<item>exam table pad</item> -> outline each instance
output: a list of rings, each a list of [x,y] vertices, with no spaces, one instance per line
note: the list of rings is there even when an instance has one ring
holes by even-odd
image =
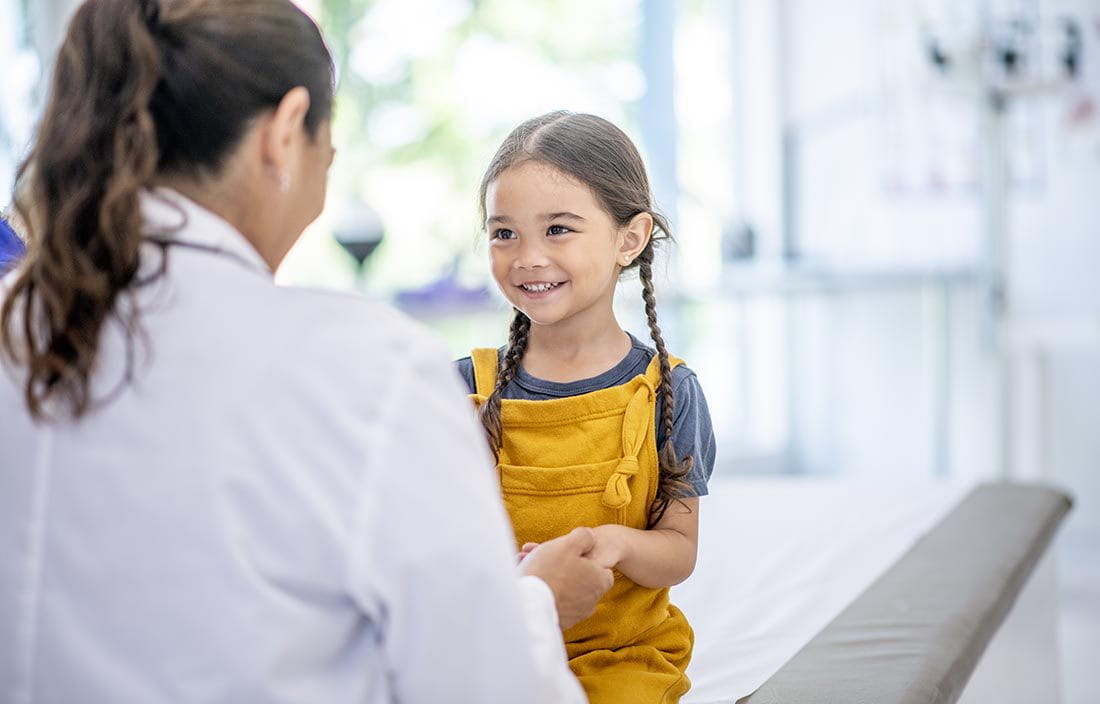
[[[760,687],[936,523],[966,494],[973,484],[930,482],[901,483],[857,482],[827,478],[715,479],[710,483],[710,494],[700,500],[700,529],[697,567],[690,579],[672,590],[672,600],[684,611],[695,631],[695,648],[688,673],[693,685],[684,704],[728,704]]]
[[[1068,502],[1056,492],[1015,487],[973,490],[972,483],[869,484],[830,480],[786,479],[748,480],[712,481],[711,494],[701,502],[699,564],[691,580],[673,590],[673,600],[686,612],[696,631],[695,655],[688,671],[694,685],[684,704],[731,703],[756,691],[750,702],[823,701],[817,677],[842,666],[834,659],[818,672],[812,646],[830,633],[838,614],[847,613],[869,595],[874,596],[874,585],[900,568],[904,558],[943,530],[961,531],[966,539],[979,541],[978,550],[997,545],[1013,546],[1037,557],[1045,543],[1042,526],[1056,526]],[[842,677],[863,677],[874,659],[862,660],[858,654],[881,654],[884,643],[918,651],[929,646],[913,641],[883,641],[881,632],[861,632],[868,640],[843,640],[860,634],[846,633],[832,647],[847,669]],[[801,671],[798,682],[814,688],[815,696],[804,700],[788,699],[790,678]],[[918,577],[925,571],[946,574],[936,560],[953,558],[937,553],[911,568]],[[879,614],[887,637],[909,622],[893,612]],[[1024,528],[1006,532],[994,527],[1011,520],[1015,510]],[[964,585],[974,586],[973,573],[955,575]],[[845,689],[844,702],[866,702]],[[1017,565],[1024,580],[1030,566],[1026,559]],[[966,562],[983,576],[983,562]],[[968,533],[974,520],[989,523]],[[907,585],[905,572],[890,578]],[[1031,512],[1021,515],[1013,497]],[[1034,505],[1023,497],[1046,497]],[[948,535],[947,544],[964,544]],[[955,589],[958,583],[946,580],[946,588]],[[887,593],[885,605],[896,604]],[[979,517],[965,518],[977,509]]]
[[[1069,498],[1053,489],[995,483],[976,488],[754,694],[744,700],[745,704],[950,704],[958,700],[981,656],[1071,507]]]

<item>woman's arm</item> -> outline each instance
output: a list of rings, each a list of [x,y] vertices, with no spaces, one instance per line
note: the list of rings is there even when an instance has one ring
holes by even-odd
[[[684,581],[694,570],[697,552],[699,497],[673,501],[660,521],[647,531],[611,524],[595,527],[596,547],[588,554],[602,565],[616,569],[641,586],[651,588],[669,587]]]
[[[564,599],[532,577],[519,578],[510,558],[514,545],[492,463],[454,371],[426,338],[416,337],[415,344],[390,376],[391,389],[374,392],[386,400],[385,426],[379,426],[361,496],[355,543],[349,547],[351,590],[366,616],[381,629],[380,646],[392,668],[390,683],[396,699],[405,702],[441,702],[468,704],[499,701],[579,704],[587,699],[568,667],[556,608]],[[564,580],[575,573],[556,561],[552,552],[533,556],[532,574],[555,573]],[[580,597],[578,583],[564,597]],[[559,562],[570,556],[558,552]]]

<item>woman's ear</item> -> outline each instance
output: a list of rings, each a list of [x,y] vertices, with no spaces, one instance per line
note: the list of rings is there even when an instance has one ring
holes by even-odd
[[[647,212],[641,212],[633,217],[622,231],[619,252],[619,266],[626,266],[633,262],[649,243],[651,238],[654,222],[652,215]]]
[[[308,90],[301,85],[288,91],[268,118],[261,141],[262,155],[265,168],[279,183],[282,191],[289,187],[288,180],[293,170],[295,156],[295,146],[305,138],[304,125],[311,101]]]

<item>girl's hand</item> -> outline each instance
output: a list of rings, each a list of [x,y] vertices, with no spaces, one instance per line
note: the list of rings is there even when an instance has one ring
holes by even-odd
[[[539,546],[539,543],[532,542],[528,542],[522,546],[518,555],[517,563],[522,562],[533,550]]]
[[[612,524],[605,524],[594,528],[593,531],[596,537],[596,544],[586,555],[601,566],[610,569],[615,569],[626,557],[628,546],[628,539],[623,526]]]

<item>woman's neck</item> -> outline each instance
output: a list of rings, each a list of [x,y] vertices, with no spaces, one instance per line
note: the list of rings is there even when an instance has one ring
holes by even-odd
[[[198,179],[183,175],[160,174],[150,185],[168,187],[224,220],[241,234],[252,245],[273,271],[277,269],[289,247],[272,236],[276,229],[268,222],[274,209],[271,203],[265,202],[262,193],[253,187],[255,177],[249,178],[248,164],[241,157],[230,161],[217,176]]]

